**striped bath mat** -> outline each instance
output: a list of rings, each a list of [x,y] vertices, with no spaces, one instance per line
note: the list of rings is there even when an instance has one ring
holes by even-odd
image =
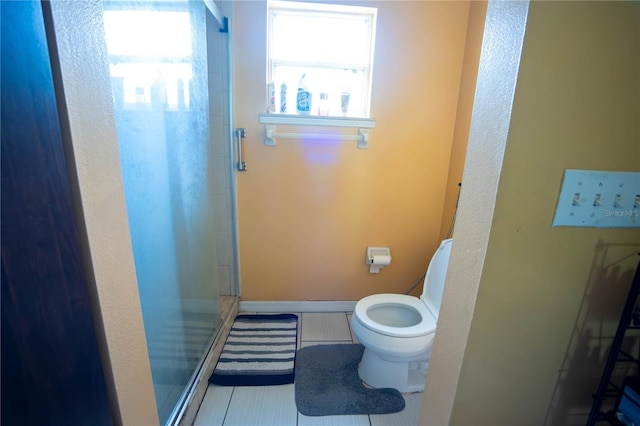
[[[220,385],[233,386],[253,386],[286,384],[294,382],[294,365],[297,341],[297,316],[292,314],[277,314],[275,315],[238,315],[235,320],[224,346],[219,360],[209,382]]]

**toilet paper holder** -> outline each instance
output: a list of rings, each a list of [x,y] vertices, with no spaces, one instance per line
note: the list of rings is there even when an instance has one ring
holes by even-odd
[[[380,268],[389,265],[391,261],[390,248],[386,247],[367,247],[366,256],[365,260],[366,264],[370,265],[370,273],[379,273]]]

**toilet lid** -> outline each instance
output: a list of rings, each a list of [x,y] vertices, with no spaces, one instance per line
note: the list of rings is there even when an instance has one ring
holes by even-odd
[[[361,324],[375,332],[394,337],[413,337],[426,335],[435,332],[436,326],[436,318],[431,314],[422,300],[416,297],[398,294],[376,294],[362,299],[357,303],[354,311],[354,315]],[[418,324],[406,327],[396,327],[384,325],[371,319],[367,313],[373,307],[385,305],[399,305],[415,309],[420,315],[422,319]]]

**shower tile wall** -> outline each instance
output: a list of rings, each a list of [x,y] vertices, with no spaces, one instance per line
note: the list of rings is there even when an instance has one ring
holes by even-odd
[[[234,262],[235,253],[233,219],[233,202],[231,181],[233,177],[231,169],[232,154],[230,146],[229,105],[227,101],[229,94],[229,79],[227,64],[229,60],[228,46],[227,41],[230,34],[219,32],[217,24],[209,15],[207,21],[208,30],[207,36],[209,68],[208,72],[210,101],[210,131],[213,181],[214,226],[219,280],[220,295],[237,295],[237,275]],[[221,2],[220,6],[224,15],[228,16],[226,2]]]

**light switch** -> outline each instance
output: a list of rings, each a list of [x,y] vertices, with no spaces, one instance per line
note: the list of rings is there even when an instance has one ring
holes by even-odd
[[[568,226],[610,228],[640,228],[640,172],[593,171],[565,169],[564,176],[555,216],[553,222],[553,226]]]

